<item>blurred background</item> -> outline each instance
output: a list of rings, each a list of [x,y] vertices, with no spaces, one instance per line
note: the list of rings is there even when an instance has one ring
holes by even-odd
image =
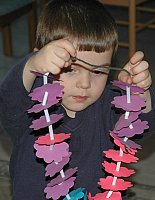
[[[118,24],[119,38],[120,44],[115,59],[115,65],[122,67],[136,50],[142,50],[145,54],[145,59],[149,62],[153,80],[153,84],[154,86],[155,74],[155,0],[120,0],[116,1],[110,0],[101,0],[116,20]],[[36,24],[38,20],[41,11],[46,1],[47,0],[30,1],[32,0],[0,0],[0,74],[0,81],[2,81],[9,69],[10,69],[34,48]],[[137,173],[131,178],[135,186],[128,191],[129,200],[155,200],[155,150],[154,146],[155,140],[155,136],[152,137],[142,142],[143,149],[139,152],[137,156],[140,157],[140,161],[136,164],[132,165],[132,168],[136,169]],[[0,200],[11,200],[11,183],[9,173],[9,162],[11,151],[11,143],[1,124],[0,127]],[[113,78],[113,74],[111,74],[111,78]]]

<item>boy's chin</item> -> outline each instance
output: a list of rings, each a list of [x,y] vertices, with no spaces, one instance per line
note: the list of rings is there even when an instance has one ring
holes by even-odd
[[[81,105],[69,106],[65,106],[63,105],[64,108],[73,112],[79,112],[87,108],[88,107],[90,106],[88,105]]]

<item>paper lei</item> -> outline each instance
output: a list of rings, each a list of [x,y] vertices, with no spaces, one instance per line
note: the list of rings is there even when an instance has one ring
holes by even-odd
[[[142,121],[137,117],[141,114],[141,110],[145,105],[145,100],[140,97],[137,94],[145,92],[141,88],[117,81],[112,82],[113,85],[126,91],[126,95],[115,97],[112,103],[115,107],[123,109],[126,112],[120,118],[116,124],[114,130],[109,133],[113,139],[115,144],[120,149],[116,150],[109,149],[109,150],[103,152],[106,158],[110,158],[113,162],[104,161],[103,165],[104,169],[109,175],[104,178],[100,178],[98,183],[105,192],[96,194],[93,198],[89,192],[88,197],[85,189],[81,188],[71,191],[70,190],[74,185],[76,177],[77,168],[71,168],[65,171],[63,169],[65,165],[69,162],[71,154],[69,151],[69,145],[64,141],[70,138],[71,133],[64,133],[54,134],[52,125],[63,118],[63,114],[49,114],[48,108],[58,103],[62,97],[63,86],[58,83],[54,83],[52,84],[48,83],[48,76],[44,74],[43,79],[44,85],[35,89],[29,96],[34,100],[39,102],[27,111],[30,113],[37,113],[43,110],[45,115],[33,121],[30,127],[36,130],[47,127],[49,131],[45,136],[41,136],[35,141],[34,148],[36,151],[36,156],[43,159],[46,164],[45,172],[45,176],[49,176],[51,180],[47,185],[44,191],[46,194],[46,198],[56,200],[63,196],[65,200],[76,200],[80,199],[99,200],[121,200],[121,191],[125,190],[132,186],[132,183],[122,179],[130,176],[135,173],[135,171],[126,167],[121,166],[122,163],[130,163],[139,161],[135,154],[139,148],[141,150],[141,146],[130,139],[137,134],[142,134],[148,127],[147,121]],[[57,178],[52,178],[54,176]]]

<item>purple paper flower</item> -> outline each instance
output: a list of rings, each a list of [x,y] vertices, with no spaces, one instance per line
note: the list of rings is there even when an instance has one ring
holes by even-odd
[[[49,182],[47,186],[51,187],[55,185],[59,184],[70,178],[73,174],[75,174],[76,171],[77,173],[77,167],[73,168],[71,168],[66,171],[65,171],[64,175],[66,176],[62,177],[63,176],[59,175],[54,179],[51,180],[50,183]]]
[[[33,106],[33,107],[28,110],[28,113],[34,112],[35,113],[39,112],[48,108],[52,106],[53,105],[57,104],[60,100],[60,99],[62,96],[62,91],[64,87],[62,86],[58,83],[55,83],[51,84],[47,84],[42,86],[35,89],[34,90],[29,96],[32,97],[32,100],[36,100],[42,103],[38,104],[37,104]],[[47,100],[45,105],[42,105],[43,100],[44,98],[45,92],[48,92],[48,95]]]
[[[131,149],[142,149],[141,145],[140,145],[129,139],[124,141],[124,138],[118,137],[118,135],[113,133],[114,132],[110,132],[110,135],[115,139],[116,138],[118,140],[124,145],[128,148]],[[115,143],[115,140],[114,141]]]
[[[49,83],[47,84],[46,84],[33,90],[33,92],[28,95],[33,99],[31,100],[36,100],[40,102],[43,102],[43,100],[45,92],[48,92],[48,98],[47,102],[49,105],[49,103],[54,101],[54,99],[55,101],[58,96],[59,98],[62,97],[62,91],[64,87],[59,84],[61,83],[55,83],[51,84]]]
[[[124,90],[126,90],[126,86],[130,87],[131,94],[132,93],[144,93],[144,89],[137,86],[133,86],[133,85],[127,83],[114,80],[115,81],[111,81],[113,85],[120,88]]]
[[[69,162],[71,153],[69,153],[68,157],[64,157],[61,159],[63,160],[57,163],[54,162],[54,161],[51,163],[47,165],[45,171],[46,169],[46,173],[45,176],[50,176],[50,177],[54,176],[54,175],[62,170],[65,165]]]
[[[39,158],[43,158],[46,163],[50,163],[54,161],[55,162],[61,162],[63,158],[64,157],[68,157],[70,155],[69,150],[69,145],[67,143],[63,142],[63,143],[53,145],[53,147],[51,151],[50,146],[34,144],[34,148],[38,151],[36,151],[36,156]]]
[[[60,99],[54,99],[50,101],[50,104],[47,100],[47,102],[45,106],[42,105],[42,103],[34,105],[32,108],[28,109],[28,113],[33,113],[31,112],[37,113],[41,111],[50,108],[48,107],[52,107],[50,106],[58,103]]]
[[[148,129],[149,127],[147,124],[149,123],[146,121],[141,121],[139,118],[138,120],[132,123],[132,128],[128,127],[126,127],[118,131],[116,130],[114,130],[114,134],[115,133],[120,137],[128,137],[128,138],[132,137],[137,134],[138,134],[138,135],[143,133],[145,129]]]
[[[55,123],[61,119],[62,117],[63,119],[63,114],[53,114],[51,115],[50,116],[50,122],[47,122],[45,116],[43,116],[38,119],[33,121],[31,126],[29,127],[32,128],[35,130],[38,130],[45,127],[49,126]]]
[[[140,111],[141,109],[142,108],[146,106],[146,104],[145,100],[137,95],[131,95],[131,103],[127,103],[127,96],[125,95],[121,96],[114,97],[114,99],[111,103],[115,105],[115,107],[120,108],[121,108],[126,111]]]
[[[52,187],[47,186],[44,191],[46,194],[46,198],[48,199],[53,198],[51,199],[56,200],[58,199],[62,196],[66,196],[69,192],[69,189],[74,186],[74,182],[76,178],[75,177],[71,177],[60,184],[59,185],[55,185]]]
[[[125,119],[125,114],[122,115],[119,119],[115,125],[115,130],[119,130],[125,127],[127,127],[134,121],[138,118],[138,115],[142,112],[140,111],[138,112],[130,112],[129,115],[128,119]]]

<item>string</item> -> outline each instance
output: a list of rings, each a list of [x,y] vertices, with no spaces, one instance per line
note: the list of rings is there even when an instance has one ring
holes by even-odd
[[[118,67],[108,66],[104,65],[100,66],[89,63],[83,60],[76,57],[71,57],[71,60],[74,61],[78,60],[79,61],[92,67],[94,67],[94,69],[103,68],[113,70],[119,71],[123,71],[127,73],[131,76],[131,73],[127,70],[123,68]]]

